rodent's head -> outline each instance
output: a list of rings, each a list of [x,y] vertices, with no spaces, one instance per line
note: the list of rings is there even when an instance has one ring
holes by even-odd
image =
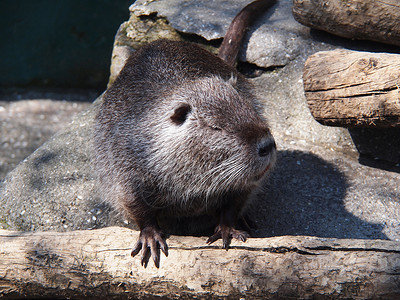
[[[200,197],[210,197],[232,191],[247,191],[261,180],[274,163],[276,155],[275,143],[266,122],[261,115],[256,101],[247,88],[240,84],[241,88],[233,76],[229,81],[217,76],[213,77],[205,77],[186,82],[173,91],[169,91],[161,102],[163,107],[156,107],[158,113],[150,113],[147,121],[151,123],[154,130],[148,163],[154,179],[160,188],[184,199],[196,195]]]

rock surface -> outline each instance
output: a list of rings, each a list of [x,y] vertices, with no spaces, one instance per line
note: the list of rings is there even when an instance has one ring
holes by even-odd
[[[11,227],[20,230],[65,230],[96,227],[97,223],[106,224],[110,221],[102,219],[110,215],[109,208],[96,198],[90,153],[92,153],[92,133],[91,128],[93,123],[94,111],[93,107],[87,111],[81,114],[64,129],[55,135],[23,161],[7,176],[1,184],[0,197],[4,206],[0,214],[0,226],[7,229]]]
[[[261,75],[252,79],[258,94],[265,104],[265,111],[278,145],[278,162],[268,184],[258,196],[260,200],[254,210],[254,221],[258,228],[255,232],[256,237],[265,237],[277,235],[310,235],[323,237],[348,238],[387,239],[400,242],[400,177],[396,168],[388,171],[359,164],[357,149],[348,130],[322,126],[313,119],[309,111],[303,94],[302,71],[306,56],[319,50],[327,50],[354,44],[319,33],[314,33],[307,28],[294,22],[290,12],[290,1],[280,1],[250,32],[250,42],[245,55],[257,57],[257,61],[273,61],[262,66],[282,66],[269,71],[263,70]],[[96,194],[95,181],[90,161],[92,138],[91,128],[97,105],[93,105],[89,110],[76,118],[67,128],[56,135],[10,172],[0,186],[0,226],[7,229],[30,230],[65,230],[95,228],[124,224],[123,218],[110,213],[110,208],[101,202]],[[133,46],[128,42],[134,33],[125,29],[143,28],[151,23],[155,26],[162,24],[163,31],[153,30],[158,33],[167,31],[180,40],[189,37],[178,32],[190,33],[189,39],[196,39],[193,33],[202,35],[201,27],[212,35],[203,34],[206,39],[222,36],[227,25],[240,8],[244,6],[243,1],[232,1],[232,9],[226,10],[224,6],[212,7],[212,1],[164,1],[138,2],[131,8],[133,24],[127,22],[122,25],[116,40],[113,59],[122,67],[124,59],[115,49],[124,49],[129,52]],[[266,26],[265,32],[269,37],[256,33]],[[173,24],[184,24],[187,19],[188,29]],[[258,47],[250,47],[252,38]],[[199,3],[204,11],[198,15]],[[159,10],[157,16],[151,13]],[[271,50],[278,55],[272,56]],[[270,42],[279,38],[279,42]],[[166,12],[167,7],[171,13]]]
[[[21,92],[17,93],[10,91],[0,96],[0,176],[0,180],[4,178],[18,163],[29,155],[58,131],[64,128],[72,119],[76,114],[88,108],[96,93],[92,92],[79,94],[63,91],[61,98],[60,92],[56,93]]]
[[[303,26],[299,26],[291,14],[292,5],[291,1],[278,1],[278,3],[272,8],[253,26],[244,42],[245,45],[239,56],[239,60],[249,62],[265,68],[273,66],[284,66],[291,60],[295,59],[312,41],[307,38],[308,29]],[[244,0],[215,1],[201,0],[194,2],[177,0],[165,1],[155,1],[148,4],[146,0],[138,0],[135,4],[130,7],[132,17],[142,17],[155,15],[156,13],[158,18],[166,18],[169,24],[175,31],[187,34],[200,36],[209,41],[214,40],[222,39],[233,17],[246,5],[253,0],[242,1]],[[138,34],[129,34],[135,36]]]

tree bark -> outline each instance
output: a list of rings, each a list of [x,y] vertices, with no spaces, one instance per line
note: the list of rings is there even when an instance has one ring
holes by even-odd
[[[156,269],[151,263],[145,270],[140,264],[140,259],[130,257],[130,251],[139,233],[125,228],[111,227],[97,230],[60,233],[52,232],[41,232],[31,233],[0,230],[0,297],[6,299],[27,297],[32,298],[56,297],[71,298],[149,298],[153,297],[184,298],[200,297],[205,298],[286,298],[290,297],[307,298],[320,296],[328,298],[374,298],[397,299],[400,295],[400,243],[378,240],[344,240],[299,236],[289,236],[250,239],[245,243],[233,242],[230,250],[224,251],[217,243],[207,246],[205,238],[171,236],[168,240],[169,248],[169,258],[162,256],[160,269]]]
[[[381,42],[400,46],[400,24],[398,21],[400,17],[400,4],[398,0],[371,0],[369,1],[361,0],[293,0],[293,14],[295,19],[299,22],[309,27],[326,31],[339,36],[354,39],[369,40]]]
[[[363,52],[344,50],[329,51],[319,52],[309,57],[305,63],[303,77],[305,95],[311,112],[315,119],[325,125],[349,127],[400,127],[400,55],[394,54]]]

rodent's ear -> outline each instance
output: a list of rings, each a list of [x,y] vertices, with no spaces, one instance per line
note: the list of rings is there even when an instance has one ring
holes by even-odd
[[[191,108],[189,104],[182,104],[176,108],[175,109],[173,115],[170,117],[173,123],[174,123],[177,125],[182,125],[186,120],[188,116],[191,111]]]

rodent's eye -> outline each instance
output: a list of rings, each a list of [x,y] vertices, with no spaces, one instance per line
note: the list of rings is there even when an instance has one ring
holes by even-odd
[[[181,106],[177,107],[174,111],[173,115],[171,117],[172,122],[176,124],[177,125],[181,125],[186,121],[188,116],[191,111],[191,109],[190,105],[186,104],[182,104]]]
[[[216,131],[220,131],[223,129],[219,127],[214,125],[211,125],[210,128]]]

